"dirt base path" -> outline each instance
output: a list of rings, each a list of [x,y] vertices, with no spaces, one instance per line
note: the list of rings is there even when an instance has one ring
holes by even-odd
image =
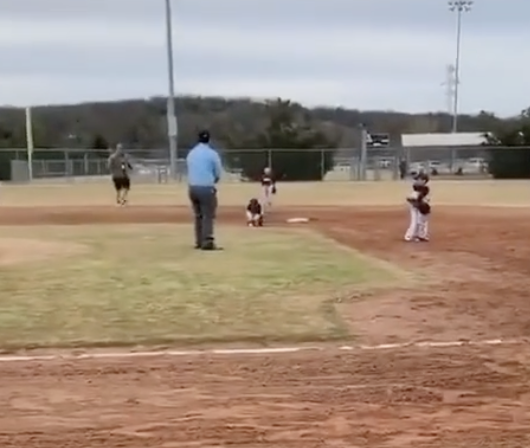
[[[73,361],[69,360],[0,363],[0,447],[48,448],[60,446],[101,448],[190,447],[273,447],[290,448],[335,447],[510,448],[530,446],[530,346],[523,340],[530,335],[530,230],[527,211],[464,208],[437,210],[432,222],[432,242],[424,245],[404,244],[401,239],[406,217],[400,209],[320,209],[275,210],[270,224],[282,225],[289,214],[316,218],[310,225],[341,243],[409,268],[430,279],[430,285],[417,289],[403,288],[341,299],[337,306],[359,335],[359,342],[372,344],[407,341],[512,338],[521,342],[513,345],[391,349],[380,351],[312,351],[279,355],[216,356],[208,354],[188,357]],[[181,208],[134,207],[124,208],[1,209],[0,224],[7,225],[155,222],[180,222],[189,220],[189,211]],[[241,210],[221,209],[220,222],[241,223]]]

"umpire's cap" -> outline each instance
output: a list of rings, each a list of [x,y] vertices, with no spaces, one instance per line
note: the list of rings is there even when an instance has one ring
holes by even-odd
[[[198,137],[198,141],[201,143],[208,144],[210,141],[210,135],[209,131],[205,130],[203,130],[199,132]]]

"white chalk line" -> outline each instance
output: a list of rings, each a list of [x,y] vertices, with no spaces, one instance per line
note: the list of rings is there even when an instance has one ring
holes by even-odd
[[[296,347],[261,348],[222,349],[200,350],[162,350],[119,352],[73,354],[31,355],[0,355],[0,363],[29,362],[38,362],[64,360],[74,361],[79,360],[118,359],[158,357],[177,357],[211,355],[223,355],[228,356],[241,355],[274,355],[313,351],[324,351],[337,350],[346,352],[377,351],[393,350],[411,348],[421,349],[438,348],[450,348],[470,346],[492,346],[525,344],[530,341],[518,339],[492,339],[479,341],[453,341],[439,342],[433,341],[402,343],[395,343],[372,345],[346,345],[335,347],[302,346]]]

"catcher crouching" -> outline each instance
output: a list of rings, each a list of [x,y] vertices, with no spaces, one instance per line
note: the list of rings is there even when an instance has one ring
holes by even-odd
[[[262,227],[264,218],[263,212],[263,208],[259,201],[255,198],[252,198],[249,202],[246,208],[246,212],[247,224],[250,227]]]

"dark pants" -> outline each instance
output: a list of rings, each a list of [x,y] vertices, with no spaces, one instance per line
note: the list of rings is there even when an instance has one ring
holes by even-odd
[[[122,190],[129,190],[131,185],[130,184],[130,178],[128,177],[113,177],[113,183],[115,188],[118,192]]]
[[[189,197],[193,208],[194,216],[195,242],[197,246],[203,246],[214,242],[214,223],[217,207],[217,190],[213,187],[209,187],[189,186]]]

